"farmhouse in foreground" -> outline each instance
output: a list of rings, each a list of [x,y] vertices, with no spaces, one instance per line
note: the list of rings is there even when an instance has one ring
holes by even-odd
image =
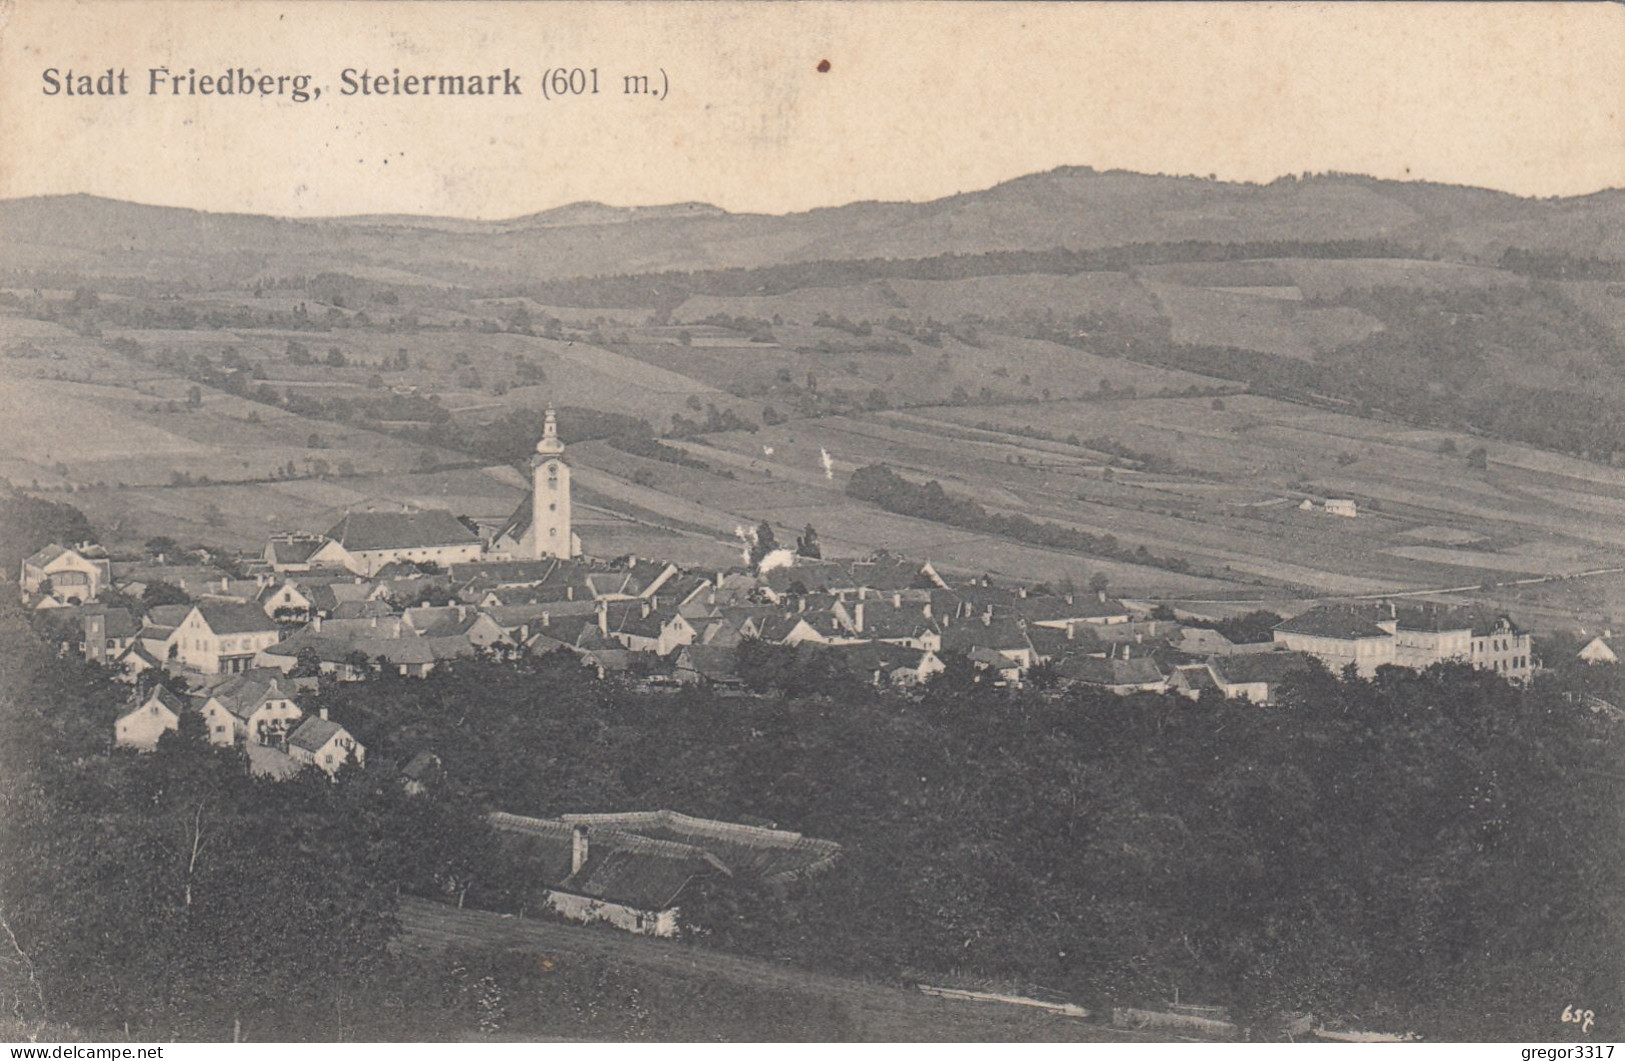
[[[533,869],[546,907],[568,918],[586,923],[604,922],[634,934],[671,937],[680,929],[680,903],[698,881],[710,878],[738,888],[771,888],[819,874],[835,864],[841,845],[784,830],[703,819],[666,810],[617,814],[574,814],[543,820],[494,811],[488,818],[508,849]]]

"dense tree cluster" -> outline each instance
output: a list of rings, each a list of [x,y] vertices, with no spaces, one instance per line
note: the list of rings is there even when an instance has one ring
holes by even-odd
[[[745,643],[738,665],[749,684],[782,692],[763,699],[720,698],[702,689],[657,695],[609,683],[582,683],[567,656],[513,667],[474,662],[419,682],[387,681],[334,687],[330,699],[388,756],[433,746],[472,801],[530,814],[668,807],[726,819],[767,820],[845,845],[837,872],[774,896],[698,896],[686,910],[708,943],[852,974],[960,973],[1051,988],[1092,1001],[1154,1001],[1174,992],[1219,1000],[1262,1024],[1295,1009],[1476,1038],[1548,1036],[1571,997],[1621,1013],[1616,951],[1625,931],[1622,733],[1548,683],[1525,692],[1467,667],[1442,666],[1421,674],[1391,668],[1369,682],[1314,673],[1288,689],[1279,708],[1177,696],[1007,693],[947,673],[917,698],[889,697],[827,667],[831,653]]]
[[[248,778],[239,754],[209,749],[191,724],[147,757],[108,748],[117,689],[100,669],[54,657],[9,607],[0,618],[0,847],[0,911],[33,965],[53,1019],[140,1036],[225,1037],[236,1019],[248,1037],[331,1037],[336,1022],[373,1036],[466,1034],[488,1016],[494,990],[514,1027],[565,1027],[582,998],[568,977],[540,983],[495,955],[460,955],[427,965],[388,954],[398,892],[445,897],[496,910],[513,910],[524,870],[496,855],[477,813],[493,807],[526,814],[665,808],[730,820],[769,821],[844,845],[835,871],[775,893],[704,887],[685,900],[695,945],[720,947],[851,975],[967,977],[1048,988],[1091,1003],[1153,1002],[1174,992],[1226,1003],[1260,1028],[1295,1010],[1467,1038],[1550,1038],[1564,1004],[1622,1013],[1617,949],[1625,931],[1622,729],[1574,696],[1582,679],[1565,672],[1523,691],[1465,667],[1386,671],[1367,681],[1310,673],[1268,709],[1206,697],[1002,691],[978,682],[962,658],[912,698],[879,692],[832,662],[837,653],[744,643],[737,668],[762,697],[721,696],[703,687],[659,694],[630,683],[590,681],[567,652],[520,662],[460,661],[428,676],[325,684],[316,699],[369,745],[368,770],[277,785]],[[443,761],[446,780],[427,797],[406,797],[391,766],[427,749]],[[631,973],[576,971],[574,977],[636,989]],[[645,1035],[674,1034],[682,1019],[670,1012],[642,1023]]]

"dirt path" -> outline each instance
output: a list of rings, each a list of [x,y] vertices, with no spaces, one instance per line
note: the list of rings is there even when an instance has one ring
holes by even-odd
[[[1115,1030],[1095,1023],[1034,1012],[1002,1004],[933,998],[904,988],[837,977],[668,941],[632,937],[608,928],[589,928],[450,907],[440,903],[408,898],[401,904],[402,933],[394,945],[398,952],[428,954],[456,945],[520,949],[555,955],[583,955],[610,959],[660,975],[681,978],[707,977],[786,992],[844,1009],[859,1037],[871,1041],[1155,1041],[1152,1036]]]

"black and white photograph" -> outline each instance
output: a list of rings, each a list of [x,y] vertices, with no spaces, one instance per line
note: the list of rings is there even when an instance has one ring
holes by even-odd
[[[1079,1043],[1110,1051],[1392,1044],[1513,1061],[1609,1061],[1625,1030],[1625,5],[1569,3],[791,3],[0,0],[0,1038],[13,1058],[201,1058],[236,1044],[306,1044],[320,1059],[379,1043],[413,1057],[513,1043]]]

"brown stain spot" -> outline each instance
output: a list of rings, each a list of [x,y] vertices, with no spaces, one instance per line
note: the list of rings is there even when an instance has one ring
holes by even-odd
[[[817,65],[816,70],[820,73],[826,73],[830,71],[831,67],[831,63],[826,59],[822,59]]]

